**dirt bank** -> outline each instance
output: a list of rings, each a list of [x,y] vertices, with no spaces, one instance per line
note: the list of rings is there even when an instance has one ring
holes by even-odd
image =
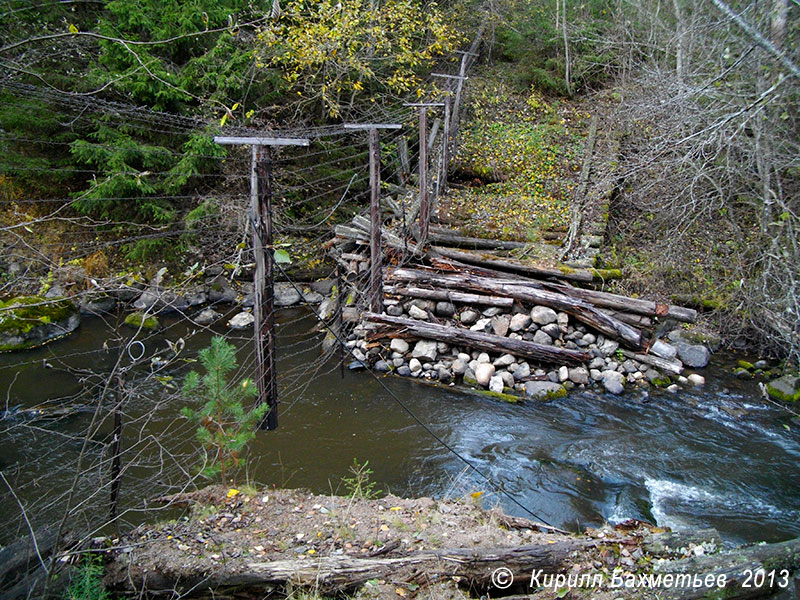
[[[700,597],[714,590],[735,598],[741,586],[737,565],[753,567],[770,559],[771,569],[785,569],[787,583],[799,565],[799,541],[757,547],[767,558],[747,550],[716,554],[720,549],[719,537],[712,530],[678,535],[637,522],[572,535],[479,506],[479,498],[468,496],[462,500],[404,499],[392,495],[375,500],[316,495],[300,490],[239,490],[215,487],[167,499],[174,503],[191,505],[191,516],[173,522],[139,527],[121,540],[106,571],[106,584],[116,592],[143,597],[220,597],[253,598],[305,594],[362,598],[444,598],[497,597],[523,593],[545,598],[577,597],[589,593],[594,598],[647,597],[656,592],[675,597]],[[703,588],[651,590],[641,586],[612,586],[631,574],[680,573],[720,575],[723,562],[727,589]],[[495,573],[503,567],[517,579],[512,587]],[[562,581],[551,579],[559,574],[566,579]]]

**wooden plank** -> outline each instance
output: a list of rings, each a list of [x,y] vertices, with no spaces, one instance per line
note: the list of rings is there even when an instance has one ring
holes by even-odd
[[[429,221],[428,175],[427,154],[427,107],[421,105],[419,113],[419,196],[420,200],[419,217],[419,231],[420,233],[418,241],[420,245],[424,246],[427,240]]]
[[[373,311],[381,312],[383,304],[382,279],[382,261],[383,253],[381,245],[380,187],[380,150],[377,129],[369,129],[370,163],[370,223],[371,227],[370,238],[370,306]]]
[[[403,128],[401,124],[381,124],[373,123],[361,124],[349,123],[342,126],[346,129],[357,130],[364,130],[387,129],[395,130]]]
[[[265,137],[242,137],[220,136],[214,136],[214,142],[221,145],[243,145],[266,146],[308,146],[311,141],[306,138],[287,138]]]

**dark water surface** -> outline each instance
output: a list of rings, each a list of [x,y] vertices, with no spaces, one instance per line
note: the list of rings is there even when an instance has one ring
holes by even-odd
[[[381,381],[433,431],[548,523],[573,529],[635,517],[669,527],[716,527],[727,542],[779,541],[800,535],[800,427],[786,411],[760,402],[756,384],[729,378],[721,364],[705,370],[708,386],[679,394],[631,392],[621,398],[584,391],[554,402],[513,405],[399,378],[387,377]],[[300,308],[280,312],[279,365],[282,400],[279,430],[260,433],[252,444],[247,478],[271,485],[309,488],[317,493],[336,491],[354,459],[368,463],[380,488],[402,495],[457,495],[484,489],[487,503],[500,502],[508,513],[527,516],[523,510],[490,491],[475,473],[466,473],[462,462],[425,432],[369,373],[346,372],[342,379],[335,364],[320,361],[319,335],[310,332],[315,320]],[[73,336],[31,352],[0,355],[0,401],[6,411],[0,423],[0,465],[34,520],[58,517],[64,499],[48,504],[43,499],[68,487],[73,477],[61,467],[76,459],[82,442],[69,436],[84,430],[93,417],[91,407],[59,420],[27,421],[20,410],[80,391],[76,375],[45,367],[42,361],[107,372],[117,358],[116,351],[100,351],[104,342],[113,338],[114,324],[87,318]],[[126,409],[126,457],[132,460],[138,443],[149,458],[127,473],[122,483],[126,508],[144,509],[151,498],[181,481],[192,465],[179,455],[194,448],[191,427],[177,413],[187,401],[168,397],[191,365],[166,368],[170,381],[147,377],[148,366],[131,375],[138,393]],[[209,342],[209,331],[189,337],[191,325],[173,319],[162,334],[146,340],[146,356],[183,336],[188,342],[181,356],[192,357]],[[4,485],[0,489],[0,544],[24,532],[19,505]],[[88,450],[89,458],[103,457],[111,420]],[[244,335],[238,341],[240,362],[247,365],[253,357]],[[126,513],[126,519],[135,522],[153,517],[147,512]],[[80,481],[88,491],[98,486],[89,474]],[[160,439],[164,447],[154,452],[152,439]]]

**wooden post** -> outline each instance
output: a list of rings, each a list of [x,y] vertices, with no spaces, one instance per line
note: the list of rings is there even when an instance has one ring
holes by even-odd
[[[382,227],[380,211],[380,151],[378,129],[398,129],[402,126],[398,124],[344,124],[345,129],[366,129],[369,133],[370,181],[370,254],[371,258],[370,269],[369,306],[373,312],[380,313],[383,309],[381,231]]]
[[[334,329],[337,339],[336,341],[338,348],[340,375],[341,379],[344,379],[344,359],[345,357],[344,346],[341,341],[344,333],[343,328],[343,310],[345,298],[344,299],[342,268],[337,262],[336,269],[336,298],[337,298],[335,310],[334,325]]]
[[[420,199],[419,220],[420,239],[418,240],[420,244],[424,246],[428,238],[429,215],[428,181],[427,156],[427,106],[420,106],[419,123],[419,195]]]
[[[274,279],[272,258],[266,254],[272,251],[273,243],[271,161],[270,146],[259,146],[258,167],[258,184],[257,221],[261,226],[262,252],[258,255],[263,266],[263,276],[256,285],[261,287],[261,323],[255,337],[262,342],[263,361],[260,374],[261,380],[259,390],[263,392],[262,399],[269,405],[270,409],[260,424],[261,429],[272,430],[278,427],[277,411],[277,380],[275,342],[274,295]]]
[[[442,155],[442,160],[441,171],[438,180],[439,190],[436,196],[445,194],[447,190],[447,180],[449,164],[449,156],[450,138],[451,132],[450,128],[451,112],[451,99],[448,95],[445,99],[444,127],[443,132]]]
[[[398,141],[399,174],[399,185],[403,186],[408,185],[409,180],[410,169],[408,151],[408,142],[405,136],[401,136]]]
[[[449,155],[452,146],[452,152],[455,152],[456,140],[457,135],[459,114],[463,83],[468,79],[465,75],[467,64],[468,56],[476,56],[470,53],[463,53],[460,70],[460,75],[453,75],[437,73],[431,73],[431,75],[448,80],[455,80],[457,83],[454,98],[451,105],[450,98],[448,97],[445,104],[446,116],[445,125],[447,132],[446,138]],[[447,167],[447,163],[445,163],[445,171]]]
[[[272,252],[273,236],[272,220],[271,157],[269,147],[274,146],[308,146],[310,140],[301,138],[243,137],[216,136],[214,142],[225,145],[251,145],[250,186],[250,198],[251,242],[253,249],[255,266],[254,279],[254,337],[256,361],[256,381],[258,392],[257,404],[269,404],[270,410],[260,424],[260,429],[277,429],[277,373],[275,365],[274,298],[274,281],[271,256],[266,253]]]
[[[428,183],[428,162],[427,155],[428,145],[427,122],[427,111],[429,107],[440,106],[444,106],[444,103],[407,103],[403,106],[415,107],[419,107],[419,196],[420,200],[419,209],[419,237],[418,241],[420,245],[424,245],[427,241],[430,218],[430,209]]]
[[[371,310],[378,313],[382,312],[383,305],[382,282],[382,262],[381,231],[382,227],[380,211],[380,150],[377,129],[369,129],[369,150],[370,162],[369,166],[370,178],[370,220],[371,226],[370,249],[371,253],[370,274],[370,302]]]

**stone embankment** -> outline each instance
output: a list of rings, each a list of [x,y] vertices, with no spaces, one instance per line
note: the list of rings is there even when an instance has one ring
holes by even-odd
[[[462,383],[473,388],[486,390],[512,401],[520,397],[547,399],[564,396],[571,389],[598,386],[613,394],[622,394],[626,388],[651,386],[676,391],[680,385],[695,386],[705,384],[702,374],[683,371],[701,369],[709,363],[711,352],[706,345],[693,343],[680,328],[670,331],[668,338],[677,351],[677,358],[666,363],[672,370],[659,369],[650,363],[661,362],[657,357],[630,351],[617,341],[592,330],[569,315],[541,305],[526,307],[517,304],[510,310],[493,307],[457,306],[451,302],[417,299],[402,301],[389,299],[385,311],[389,316],[447,324],[454,327],[498,337],[531,342],[539,346],[579,351],[587,357],[585,361],[567,364],[546,364],[507,353],[499,353],[428,339],[404,339],[401,335],[374,344],[375,330],[369,327],[356,327],[346,344],[355,360],[382,372],[448,384]]]

